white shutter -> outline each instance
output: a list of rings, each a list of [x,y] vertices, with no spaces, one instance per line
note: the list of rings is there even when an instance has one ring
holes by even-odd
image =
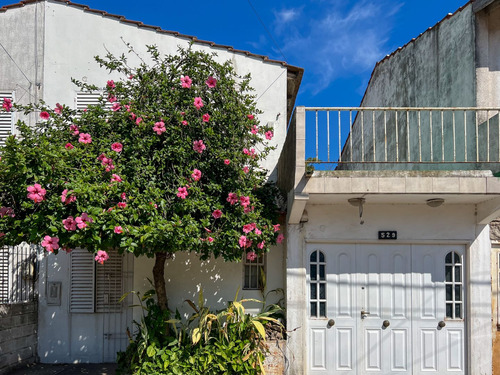
[[[121,310],[121,304],[119,301],[123,294],[123,276],[123,255],[119,255],[115,249],[111,251],[108,251],[109,259],[104,262],[104,264],[96,264],[96,312],[117,312]]]
[[[99,103],[99,99],[103,93],[99,92],[92,93],[86,92],[78,92],[76,98],[76,109],[78,110],[82,110],[86,109],[89,105],[98,105]],[[112,105],[113,104],[106,100],[105,104],[105,108],[110,109],[111,109]]]
[[[94,313],[94,297],[95,293],[94,270],[95,263],[94,256],[86,250],[76,248],[71,253],[71,268],[70,291],[70,312],[90,313]]]
[[[13,130],[13,126],[12,122],[13,120],[11,112],[0,111],[0,147],[4,145],[7,137],[11,134]],[[0,107],[3,103],[4,98],[8,98],[12,100],[13,96],[12,92],[0,92]]]

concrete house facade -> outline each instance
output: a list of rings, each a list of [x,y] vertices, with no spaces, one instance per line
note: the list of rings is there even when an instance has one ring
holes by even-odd
[[[276,166],[286,133],[286,128],[300,83],[303,70],[269,58],[162,29],[67,1],[48,0],[44,1],[24,1],[0,9],[0,38],[5,50],[0,53],[0,92],[21,104],[43,100],[49,105],[63,103],[74,108],[82,108],[96,101],[97,95],[81,94],[71,82],[71,78],[104,86],[108,79],[121,79],[111,76],[94,61],[94,55],[104,56],[109,52],[119,55],[127,50],[125,43],[130,43],[141,57],[146,57],[146,45],[156,45],[162,54],[175,53],[179,46],[186,47],[192,42],[192,48],[216,53],[221,61],[231,60],[239,75],[251,74],[253,87],[258,98],[259,121],[273,125],[275,135],[273,140],[277,148],[266,161],[264,167],[269,170],[271,179],[277,179]],[[152,279],[153,260],[114,255],[103,267],[97,267],[89,253],[75,249],[71,254],[45,255],[39,257],[38,356],[41,363],[107,362],[116,360],[116,351],[124,350],[128,343],[126,328],[133,330],[132,319],[140,320],[141,311],[128,308],[132,300],[116,303],[123,293],[133,290],[144,292],[152,287],[146,279]],[[267,289],[284,288],[284,271],[283,247],[277,246],[262,260],[263,264],[249,265],[212,260],[202,262],[193,255],[177,254],[166,266],[166,279],[170,305],[189,312],[186,299],[197,300],[198,293],[202,289],[208,305],[215,309],[223,307],[224,303],[233,299],[239,287],[241,297],[261,299],[261,295],[256,283],[259,265],[273,271],[267,274]],[[14,124],[20,117],[14,115],[3,121],[1,137],[15,131]],[[129,55],[129,64],[139,64],[139,59]],[[30,122],[37,121],[34,117],[24,119]]]
[[[500,1],[472,1],[378,63],[374,69],[360,108],[296,108],[279,164],[280,184],[288,193],[286,264],[287,322],[289,329],[297,328],[288,340],[292,374],[492,374],[492,352],[490,244],[489,222],[500,214],[500,180],[491,173],[499,171],[498,124],[500,101]]]

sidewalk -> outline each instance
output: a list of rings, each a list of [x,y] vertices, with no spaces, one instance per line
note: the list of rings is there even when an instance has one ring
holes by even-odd
[[[79,375],[83,374],[96,375],[113,375],[117,366],[115,363],[102,363],[98,364],[33,364],[11,371],[6,375]]]

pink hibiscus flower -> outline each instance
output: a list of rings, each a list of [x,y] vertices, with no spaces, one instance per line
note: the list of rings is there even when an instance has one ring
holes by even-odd
[[[70,216],[66,219],[62,220],[62,224],[63,223],[65,229],[69,231],[75,231],[77,226],[77,224],[73,217],[71,216]]]
[[[92,138],[91,138],[90,134],[86,133],[80,133],[78,142],[80,143],[89,144],[92,142]]]
[[[265,134],[265,136],[267,140],[271,140],[272,139],[274,134],[273,133],[272,131],[267,131]]]
[[[259,230],[259,229],[255,227],[255,231],[254,229],[256,235],[258,235],[262,234],[261,230]]]
[[[44,111],[43,110],[40,114],[40,118],[42,118],[44,120],[48,120],[50,118],[50,114],[48,112]]]
[[[127,204],[124,202],[119,202],[117,205],[118,208],[122,209],[126,208]]]
[[[122,234],[123,232],[123,230],[121,226],[115,226],[114,229],[114,233],[118,234]]]
[[[73,135],[78,135],[79,133],[79,129],[77,125],[73,124],[71,126],[70,124],[70,129],[73,133]]]
[[[107,83],[107,87],[111,89],[114,89],[116,86],[113,80],[108,80]]]
[[[100,250],[98,250],[97,254],[95,257],[95,261],[96,261],[101,264],[102,264],[107,260],[109,259],[109,256],[106,251]]]
[[[247,117],[249,120],[253,120],[254,119],[254,115],[252,114],[248,114]]]
[[[273,224],[274,232],[278,232],[280,229],[280,224],[275,224],[274,226]]]
[[[202,117],[204,122],[209,122],[210,118],[210,115],[207,113],[205,113]]]
[[[63,107],[60,103],[56,103],[56,108],[55,106],[54,112],[57,114],[61,114],[63,109]]]
[[[36,183],[34,185],[26,187],[28,192],[27,197],[32,200],[36,203],[38,203],[42,202],[45,198],[46,193],[46,189],[43,189],[40,184]]]
[[[243,232],[248,234],[249,233],[255,228],[250,224],[245,224],[243,227]]]
[[[230,192],[226,200],[232,205],[236,204],[238,202],[238,198],[236,194],[231,192]]]
[[[74,147],[71,143],[67,143],[65,146],[66,149],[70,150],[74,148]]]
[[[191,80],[189,76],[181,76],[180,81],[181,79],[182,88],[190,88],[192,84],[192,78]]]
[[[210,76],[205,82],[206,84],[209,88],[213,88],[216,87],[217,81],[214,77]]]
[[[204,105],[202,100],[201,97],[195,97],[194,100],[193,105],[194,103],[194,105],[198,110],[202,108]]]
[[[111,109],[115,112],[121,109],[120,103],[116,102],[114,102]]]
[[[59,243],[58,245],[59,239],[58,237],[51,237],[47,235],[46,235],[43,240],[41,244],[48,252],[52,252],[55,250],[59,249]]]
[[[249,173],[249,168],[250,167],[246,166],[244,168],[243,166],[243,171],[245,174]]]
[[[277,238],[277,242],[278,244],[282,243],[284,239],[284,235],[281,233],[280,233]]]
[[[1,207],[0,210],[0,218],[6,216],[15,217],[14,210],[10,207]]]
[[[212,237],[209,237],[207,238],[208,242],[212,243],[214,240]]]
[[[181,198],[182,199],[186,199],[186,198],[188,195],[187,188],[185,187],[179,187],[178,190],[177,197]]]
[[[138,117],[135,122],[136,122],[136,125],[140,125],[140,123],[144,120],[140,117]]]
[[[116,152],[121,152],[123,149],[123,145],[121,143],[117,142],[116,142],[111,145],[111,149]]]
[[[159,135],[166,131],[165,125],[163,121],[158,121],[160,122],[156,122],[153,128],[154,131]]]
[[[253,125],[251,131],[252,134],[257,134],[258,132],[258,127],[255,125]]]
[[[194,181],[199,181],[201,179],[202,175],[201,171],[197,169],[194,169],[193,173],[191,174],[191,178],[192,177]]]
[[[248,196],[241,196],[240,198],[240,202],[241,206],[246,207],[250,204],[250,200]]]
[[[108,100],[110,103],[114,103],[118,101],[117,100],[116,96],[112,95],[110,95],[108,96]]]
[[[123,192],[120,196],[122,200],[126,200],[126,196],[127,197],[125,192]]]
[[[188,125],[188,121],[184,120],[180,122],[182,123],[181,124],[185,126]]]
[[[87,213],[82,213],[82,215],[78,217],[75,218],[75,222],[77,223],[77,226],[79,229],[83,229],[87,227],[89,225],[86,223],[92,223],[93,221],[94,220],[90,217],[89,217]]]
[[[64,189],[62,193],[61,198],[62,203],[66,204],[66,205],[76,201],[76,196],[71,195],[72,192],[69,192],[68,189]],[[68,197],[68,191],[70,195]]]
[[[258,248],[262,250],[264,248],[265,242],[266,241],[264,241],[260,242],[257,246]]]
[[[242,235],[239,239],[239,246],[243,248],[246,248],[251,246],[252,242],[246,236]]]
[[[247,260],[251,262],[257,259],[258,256],[257,255],[254,251],[249,251],[251,252],[248,252],[246,256]]]
[[[201,154],[206,148],[205,143],[204,145],[203,140],[193,141],[193,150]]]
[[[229,165],[230,164],[230,160],[229,159],[225,159],[224,162],[225,165]]]
[[[4,98],[3,101],[2,107],[8,112],[11,111],[12,105],[12,100],[8,98]]]
[[[116,174],[112,174],[112,177],[110,181],[112,182],[116,182],[118,183],[123,181],[121,177],[120,176]]]
[[[219,209],[217,209],[213,211],[212,216],[216,219],[217,219],[221,218],[222,214],[223,214],[221,210]]]

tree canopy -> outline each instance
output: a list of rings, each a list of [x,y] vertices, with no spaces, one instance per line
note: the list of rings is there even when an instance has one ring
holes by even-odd
[[[24,242],[40,244],[49,252],[82,247],[96,254],[96,260],[102,263],[107,259],[107,250],[114,249],[140,256],[169,256],[178,251],[194,251],[203,259],[213,256],[232,261],[241,259],[243,252],[254,258],[282,239],[277,222],[276,188],[267,182],[267,171],[262,169],[260,163],[270,152],[269,140],[273,138],[273,129],[259,124],[249,76],[239,77],[230,62],[218,63],[214,55],[190,49],[179,49],[177,54],[164,56],[152,45],[148,49],[152,63],[130,67],[125,56],[95,57],[101,66],[122,79],[103,82],[100,87],[74,81],[81,90],[103,93],[100,102],[81,111],[59,104],[53,107],[43,102],[27,106],[13,105],[8,99],[3,102],[3,111],[38,112],[40,117],[36,124],[17,123],[18,134],[8,138],[0,153],[0,245],[16,245]]]

